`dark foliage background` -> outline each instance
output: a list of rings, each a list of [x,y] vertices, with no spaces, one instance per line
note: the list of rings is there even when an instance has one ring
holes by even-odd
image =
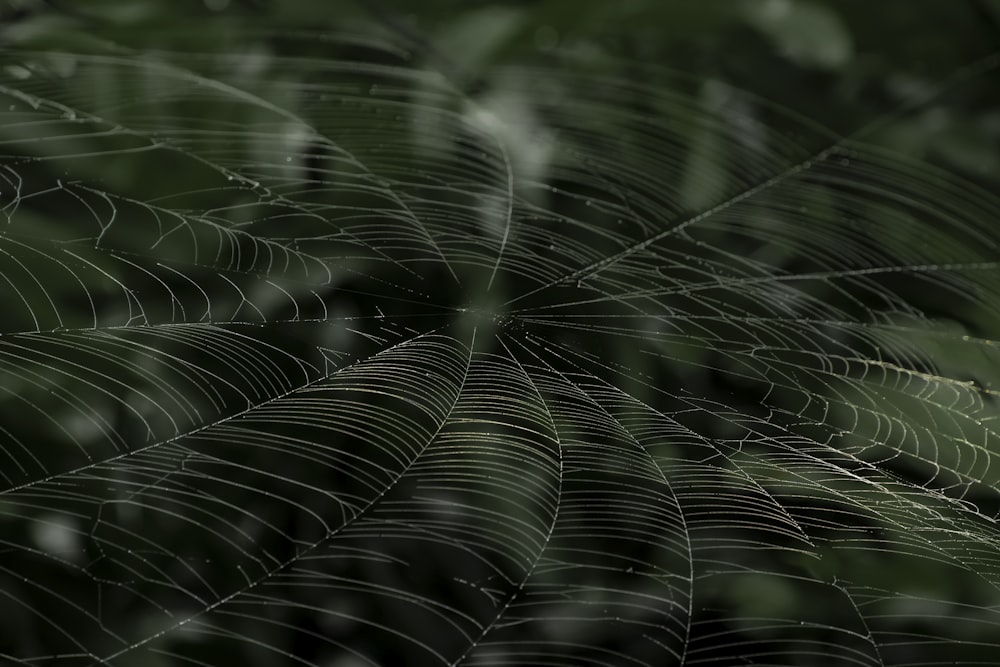
[[[0,5],[0,390],[0,659],[15,664],[211,665],[500,664],[995,664],[1000,662],[996,446],[997,184],[1000,180],[1000,3],[844,1],[413,2],[10,0]]]

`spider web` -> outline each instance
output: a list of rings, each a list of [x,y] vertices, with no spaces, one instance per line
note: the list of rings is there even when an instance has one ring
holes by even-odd
[[[997,309],[997,199],[952,175],[843,138],[734,90],[650,68],[640,76],[601,75],[571,54],[546,65],[498,67],[477,93],[416,65],[406,48],[375,38],[260,34],[216,51],[136,50],[81,38],[72,50],[9,49],[0,79],[0,297],[1,655],[26,665],[407,664],[491,665],[838,664],[879,665],[1000,663],[1000,532],[997,527],[996,345],[990,334],[959,325],[963,314]],[[279,56],[281,39],[314,40],[322,56]]]

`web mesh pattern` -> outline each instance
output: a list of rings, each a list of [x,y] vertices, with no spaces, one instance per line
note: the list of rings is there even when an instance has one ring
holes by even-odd
[[[0,609],[2,658],[25,665],[397,664],[540,665],[793,664],[911,665],[1000,663],[1000,551],[995,378],[998,358],[993,333],[957,324],[960,312],[990,323],[998,304],[996,198],[944,172],[838,137],[750,96],[652,69],[631,80],[597,74],[570,57],[547,66],[497,68],[485,90],[471,94],[382,41],[323,37],[324,57],[289,57],[265,49],[206,53],[85,45],[71,51],[7,50],[0,72]]]

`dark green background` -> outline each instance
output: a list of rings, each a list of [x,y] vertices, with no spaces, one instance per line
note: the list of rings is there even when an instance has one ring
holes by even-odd
[[[87,306],[74,283],[60,282],[48,257],[11,249],[1,265],[13,288],[0,293],[3,351],[0,450],[8,454],[0,577],[0,654],[7,660],[61,653],[24,664],[91,664],[99,654],[117,665],[216,664],[351,664],[343,644],[385,664],[435,664],[402,638],[419,636],[454,658],[461,654],[462,638],[419,607],[345,588],[327,598],[315,579],[300,588],[285,580],[262,606],[269,625],[235,614],[198,638],[147,639],[199,604],[207,608],[246,574],[221,565],[195,566],[174,592],[149,594],[179,616],[158,617],[109,581],[144,586],[181,561],[225,562],[226,553],[199,528],[236,525],[241,508],[276,529],[255,546],[265,565],[295,561],[299,549],[322,536],[295,508],[313,501],[296,485],[262,486],[252,467],[319,488],[361,488],[347,467],[302,464],[233,445],[228,474],[248,488],[212,487],[231,506],[203,518],[194,508],[148,519],[142,526],[174,552],[131,571],[100,545],[143,551],[143,541],[75,508],[73,497],[102,498],[115,481],[170,488],[153,463],[94,477],[65,496],[41,488],[48,475],[86,465],[92,455],[68,444],[74,437],[127,451],[182,434],[271,398],[346,361],[364,359],[412,332],[438,328],[466,343],[475,328],[478,354],[503,356],[502,340],[522,342],[518,363],[535,363],[527,348],[548,341],[596,356],[591,367],[547,358],[540,404],[562,405],[557,375],[613,404],[587,376],[591,372],[707,439],[747,447],[734,456],[806,528],[820,557],[807,557],[765,517],[741,534],[725,516],[698,536],[724,544],[701,564],[690,664],[848,664],[865,637],[836,632],[857,623],[837,587],[855,585],[887,664],[994,664],[1000,655],[995,608],[997,474],[988,463],[968,464],[966,443],[992,448],[994,357],[992,343],[1000,326],[995,269],[939,282],[931,272],[909,268],[875,283],[798,285],[799,320],[836,310],[859,324],[852,333],[815,342],[826,329],[743,328],[738,314],[764,312],[783,292],[720,290],[730,320],[703,331],[694,325],[720,295],[686,294],[642,304],[644,316],[620,330],[553,330],[545,308],[579,299],[578,322],[614,323],[630,313],[625,304],[587,305],[595,293],[701,280],[700,267],[751,256],[783,275],[881,265],[907,267],[996,261],[1000,145],[1000,3],[854,0],[447,2],[198,2],[25,0],[0,4],[7,120],[0,120],[2,164],[40,195],[13,202],[11,180],[0,185],[0,205],[11,220],[3,240],[72,243],[90,234],[112,192],[120,224],[85,256],[129,284],[150,328],[128,321],[129,302],[94,273]],[[722,135],[747,117],[789,150],[783,168],[840,144],[862,150],[802,187],[774,187],[747,205],[747,219],[703,228],[675,249],[692,261],[587,274],[520,300],[521,313],[499,305],[546,282],[514,268],[487,290],[488,265],[464,265],[457,283],[388,224],[396,205],[356,185],[368,176],[309,141],[284,145],[258,129],[278,116],[246,117],[239,101],[162,70],[96,65],[59,75],[59,58],[38,61],[33,49],[143,58],[215,79],[315,121],[378,177],[400,184],[424,219],[443,228],[480,194],[472,162],[455,157],[475,144],[421,111],[509,104],[504,121],[558,129],[546,224],[553,237],[613,257],[617,195],[634,192],[632,242],[756,187],[778,173],[744,166],[740,141]],[[261,288],[256,259],[220,260],[230,249],[209,234],[170,234],[142,202],[213,218],[332,261],[339,293],[322,307],[297,292],[292,310],[277,292],[259,291],[263,325],[232,327],[242,337],[159,335],[169,323],[198,321],[201,294],[212,296],[212,319],[244,310],[217,270],[247,271],[246,290]],[[411,565],[389,574],[360,558],[329,576],[403,589],[411,583],[446,604],[463,599],[478,566],[460,550],[400,542],[393,554]],[[661,659],[634,626],[578,626],[591,645],[554,664],[630,664]],[[890,480],[876,493],[853,478],[752,457],[788,443],[802,453],[821,443],[819,459],[862,476],[837,454],[867,446],[863,459]],[[315,234],[316,222],[272,194],[331,207],[330,219],[401,263],[389,268]],[[913,556],[904,523],[919,533],[922,514],[886,527],[865,506],[893,515],[905,500],[926,504],[926,525],[960,564]],[[123,651],[96,622],[79,631],[93,656],[76,650],[59,630],[82,622],[47,593],[101,605],[104,620],[144,649]],[[624,546],[594,538],[607,573],[577,583],[607,592],[619,586],[617,558],[652,563],[640,540]],[[712,467],[697,484],[680,472],[676,482],[711,523],[713,502],[727,475]],[[110,123],[138,129],[138,136],[73,135],[69,109],[89,109]],[[755,375],[727,352],[770,342],[765,333],[789,343]],[[149,355],[107,339],[60,338],[100,317]],[[425,425],[411,403],[357,392],[350,399]],[[399,632],[366,632],[327,620],[319,609],[336,606]],[[592,473],[610,489],[587,504],[593,520],[626,487],[609,465]],[[192,280],[122,269],[118,256],[178,264]],[[100,434],[65,416],[66,395],[108,418]],[[230,165],[241,186],[232,190],[214,169],[185,158],[202,152]],[[394,489],[423,521],[451,520],[419,504],[420,486]],[[227,373],[230,352],[247,363],[246,387],[212,383]],[[132,151],[150,137],[168,143],[190,129],[181,153]],[[529,263],[575,266],[555,245],[522,256]],[[526,161],[545,141],[516,132],[504,136]],[[430,303],[400,297],[410,282],[404,263],[434,295]],[[676,312],[695,344],[657,338]],[[14,90],[44,92],[65,106],[32,109]],[[697,466],[697,447],[663,446],[664,458]],[[282,429],[278,410],[253,425],[262,443]],[[545,627],[526,625],[510,644],[552,639]],[[459,186],[442,192],[424,167],[430,159]],[[405,358],[416,380],[449,366]],[[508,498],[489,497],[483,507],[520,519]],[[83,550],[65,568],[45,554],[60,548]],[[163,469],[213,467],[174,453]],[[336,173],[328,192],[291,185]],[[485,403],[471,432],[494,437]],[[640,434],[646,418],[620,404],[619,413]],[[513,439],[520,416],[500,397],[511,422],[498,431]],[[648,126],[673,128],[672,141],[649,141]],[[39,61],[49,78],[37,84],[22,68]],[[303,439],[326,437],[299,422],[287,431]],[[356,538],[360,552],[384,538],[374,532]],[[811,372],[817,365],[841,374],[842,384]],[[741,440],[745,424],[754,423],[761,441]],[[488,397],[492,377],[486,369],[476,389]],[[740,537],[776,550],[740,550]],[[392,457],[381,450],[369,462],[390,467]],[[866,422],[850,406],[873,405]],[[880,586],[900,596],[864,595]],[[877,415],[899,419],[888,432]],[[72,196],[51,184],[72,181]],[[885,323],[912,326],[898,336]],[[855,198],[870,183],[871,201]],[[583,223],[566,230],[557,218]]]

